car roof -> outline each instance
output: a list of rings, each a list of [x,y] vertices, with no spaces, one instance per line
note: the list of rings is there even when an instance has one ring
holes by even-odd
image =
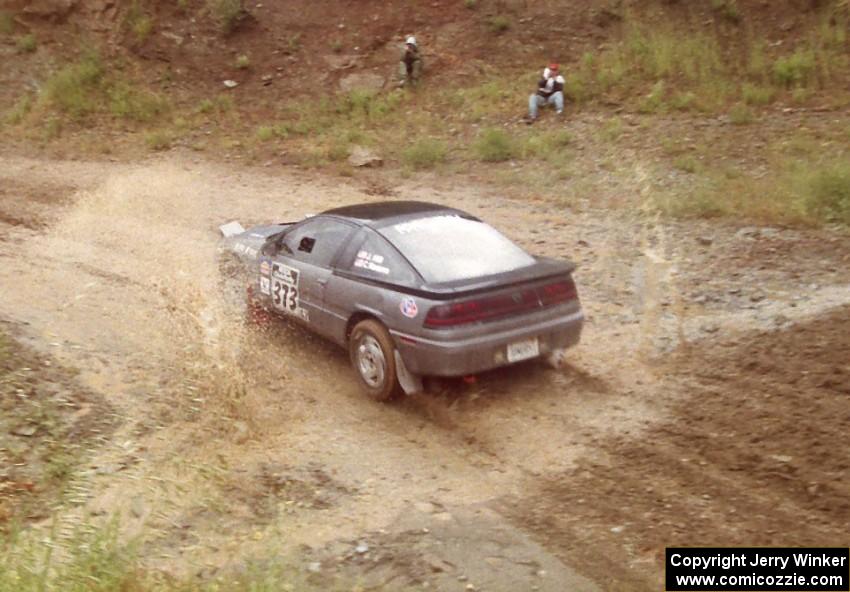
[[[436,214],[455,214],[471,218],[472,216],[457,209],[433,203],[417,201],[385,201],[352,205],[336,208],[322,212],[321,215],[334,216],[351,220],[373,227],[384,226],[390,219],[394,222],[400,219],[413,219]]]

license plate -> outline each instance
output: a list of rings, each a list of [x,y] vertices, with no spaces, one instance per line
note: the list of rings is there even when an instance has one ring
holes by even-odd
[[[507,358],[509,362],[515,362],[527,359],[533,358],[539,355],[539,346],[537,337],[527,340],[519,341],[508,345],[507,350]]]

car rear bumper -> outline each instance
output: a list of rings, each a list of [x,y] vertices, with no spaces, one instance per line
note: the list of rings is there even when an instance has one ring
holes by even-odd
[[[534,338],[538,340],[540,357],[555,350],[573,346],[579,342],[584,319],[583,311],[579,310],[567,315],[530,323],[503,331],[469,337],[459,337],[444,340],[432,338],[424,338],[391,331],[392,336],[408,370],[416,374],[434,376],[460,376],[473,374],[510,364],[507,357],[508,345]]]

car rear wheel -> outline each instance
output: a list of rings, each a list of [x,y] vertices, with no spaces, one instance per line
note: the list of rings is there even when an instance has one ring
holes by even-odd
[[[394,354],[394,345],[388,332],[384,326],[375,320],[370,319],[362,321],[355,326],[351,334],[349,342],[349,351],[352,365],[356,372],[360,383],[372,399],[380,401],[390,400],[399,391]]]

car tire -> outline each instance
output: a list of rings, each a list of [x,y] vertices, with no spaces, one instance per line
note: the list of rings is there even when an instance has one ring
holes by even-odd
[[[369,396],[376,401],[388,401],[399,392],[400,388],[398,381],[394,356],[395,346],[386,328],[376,320],[369,319],[360,322],[353,328],[349,341],[349,351],[351,362],[360,383]]]

